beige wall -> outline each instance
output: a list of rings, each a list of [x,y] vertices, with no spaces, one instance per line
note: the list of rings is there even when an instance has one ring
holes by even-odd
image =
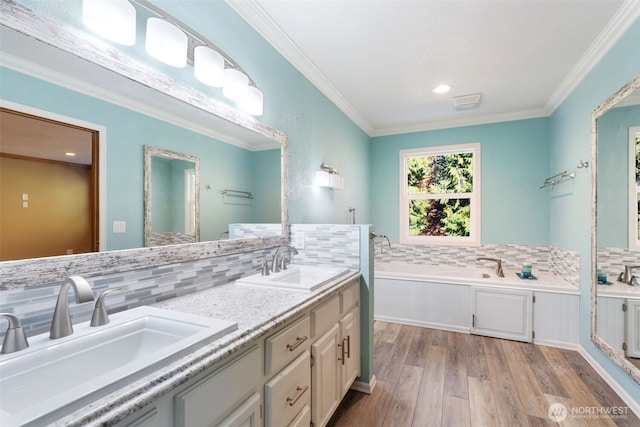
[[[90,192],[91,172],[89,167],[42,161],[4,157],[0,157],[0,260],[6,260],[61,255],[66,255],[70,249],[75,253],[91,252]],[[22,194],[28,194],[28,207],[23,208]]]

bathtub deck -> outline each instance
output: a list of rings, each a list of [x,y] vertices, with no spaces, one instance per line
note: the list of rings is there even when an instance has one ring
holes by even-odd
[[[328,425],[337,427],[410,426],[416,427],[435,426],[547,426],[558,425],[547,416],[550,404],[558,402],[568,407],[627,407],[624,403],[577,352],[511,341],[377,321],[374,325],[374,369],[378,382],[371,395],[350,391]],[[570,414],[562,425],[603,426],[639,426],[640,421],[629,409],[625,417],[598,419],[592,418],[572,419]]]

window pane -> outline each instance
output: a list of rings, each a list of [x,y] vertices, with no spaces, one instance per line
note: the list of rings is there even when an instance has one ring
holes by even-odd
[[[470,193],[473,189],[473,153],[459,153],[454,154],[427,156],[415,156],[407,158],[407,187],[408,194],[431,194],[454,193]]]
[[[409,236],[461,236],[466,237],[470,236],[470,199],[433,199],[431,200],[411,200],[409,203]]]

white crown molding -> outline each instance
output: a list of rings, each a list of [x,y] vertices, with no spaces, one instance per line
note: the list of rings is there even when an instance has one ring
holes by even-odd
[[[301,73],[363,131],[370,136],[374,130],[371,125],[322,73],[308,57],[278,25],[263,8],[254,0],[226,0],[227,4]]]
[[[388,136],[402,134],[462,127],[487,124],[538,118],[548,116],[547,110],[542,109],[530,110],[503,114],[485,115],[465,118],[414,124],[400,127],[393,127],[380,129],[376,129],[371,136],[373,137]]]
[[[556,90],[549,99],[545,107],[549,115],[553,113],[563,102],[621,37],[640,16],[640,1],[636,0],[626,0],[617,11],[596,39]]]
[[[551,115],[628,29],[640,15],[640,0],[626,0],[587,51],[548,100],[544,108],[533,110],[494,115],[480,116],[474,118],[449,120],[416,124],[407,126],[374,129],[371,125],[344,97],[255,0],[226,0],[227,4],[261,35],[281,54],[358,126],[371,137],[382,136],[476,125],[543,117]]]
[[[89,96],[123,107],[157,119],[239,147],[252,151],[280,148],[278,143],[260,145],[249,143],[240,139],[236,139],[229,135],[217,132],[210,127],[193,121],[183,119],[166,111],[155,108],[131,98],[119,95],[83,81],[7,53],[3,51],[0,57],[0,66],[10,69]]]

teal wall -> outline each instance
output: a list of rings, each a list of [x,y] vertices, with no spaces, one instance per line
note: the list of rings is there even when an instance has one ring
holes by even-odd
[[[598,119],[598,167],[598,245],[604,247],[613,247],[628,248],[628,233],[629,149],[629,127],[640,126],[640,106],[629,106],[613,109]]]
[[[589,159],[591,150],[591,123],[592,111],[640,72],[640,20],[637,20],[618,42],[610,50],[554,113],[551,118],[551,134],[550,171],[574,170],[580,159]],[[576,177],[572,192],[563,197],[551,198],[549,207],[550,229],[550,245],[579,252],[581,260],[580,315],[580,344],[636,401],[640,401],[640,385],[636,383],[597,349],[590,341],[590,274],[591,270],[590,255],[591,182],[586,171]]]
[[[548,190],[538,189],[549,173],[548,163],[549,153],[549,127],[547,118],[535,119],[421,132],[373,138],[371,148],[372,176],[370,186],[372,217],[377,231],[388,235],[393,240],[399,240],[399,151],[405,149],[479,142],[481,146],[482,235],[481,240],[483,244],[547,245],[549,241]]]

